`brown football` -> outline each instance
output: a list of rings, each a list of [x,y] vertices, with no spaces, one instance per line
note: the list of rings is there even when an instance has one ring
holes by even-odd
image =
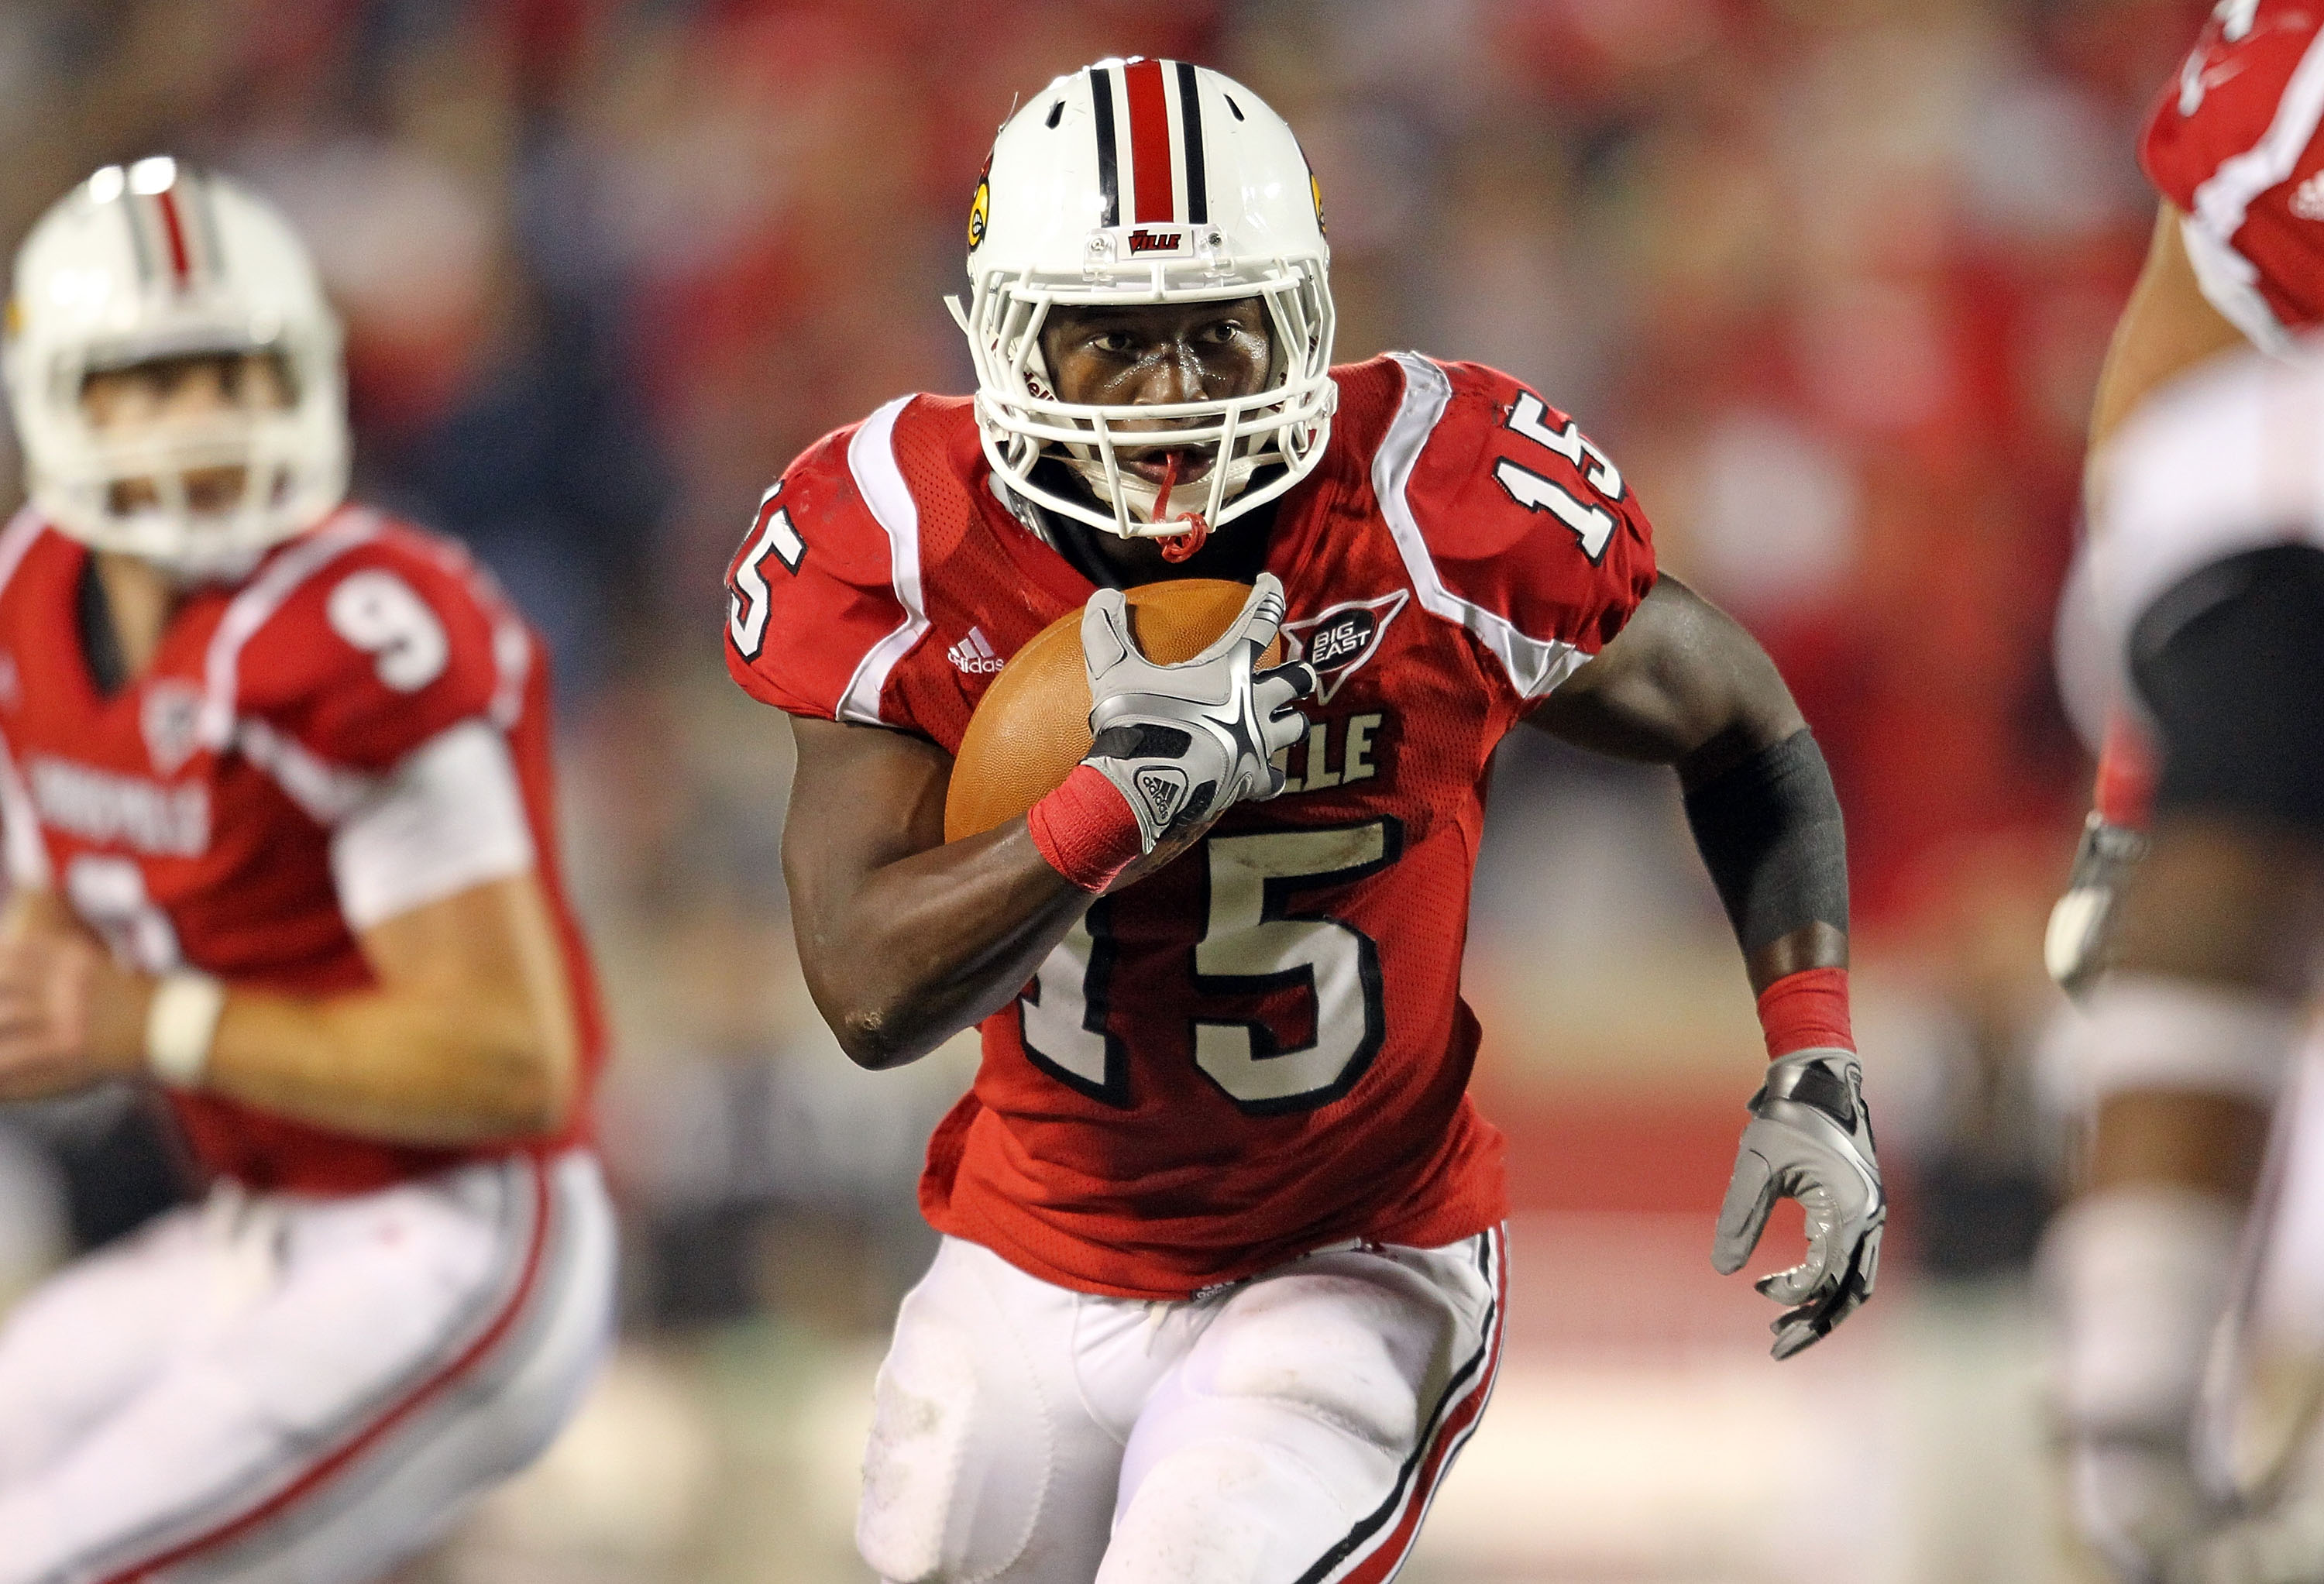
[[[1093,741],[1087,723],[1092,703],[1080,639],[1081,611],[1063,616],[1026,643],[994,678],[970,721],[954,763],[945,809],[947,842],[981,833],[1022,813],[1060,784],[1089,752]],[[1182,579],[1137,586],[1125,591],[1134,637],[1148,658],[1166,665],[1191,658],[1215,640],[1240,611],[1250,592],[1248,585],[1217,579]],[[1283,645],[1278,637],[1262,658],[1263,666],[1280,663]]]

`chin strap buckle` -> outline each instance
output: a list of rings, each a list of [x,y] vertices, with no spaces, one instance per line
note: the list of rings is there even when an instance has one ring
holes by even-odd
[[[1188,559],[1201,549],[1210,535],[1211,528],[1200,513],[1188,512],[1175,520],[1167,517],[1170,494],[1177,480],[1180,455],[1174,450],[1166,456],[1164,477],[1157,491],[1152,519],[1157,526],[1166,520],[1178,520],[1186,525],[1181,531],[1157,537],[1164,560],[1176,565]]]

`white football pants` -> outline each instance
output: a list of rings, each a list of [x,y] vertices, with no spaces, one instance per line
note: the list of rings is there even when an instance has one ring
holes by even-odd
[[[879,1381],[856,1537],[864,1561],[891,1584],[1382,1584],[1402,1566],[1439,1481],[1482,1413],[1500,1358],[1504,1238],[1499,1229],[1438,1250],[1371,1245],[1316,1252],[1195,1301],[1153,1303],[1084,1294],[1035,1278],[972,1242],[946,1238],[927,1277],[906,1297]]]
[[[578,1151],[545,1163],[521,1156],[474,1164],[381,1192],[339,1199],[219,1192],[69,1267],[25,1299],[0,1331],[0,1584],[363,1584],[439,1537],[468,1500],[535,1457],[574,1408],[609,1338],[613,1223],[595,1156]]]

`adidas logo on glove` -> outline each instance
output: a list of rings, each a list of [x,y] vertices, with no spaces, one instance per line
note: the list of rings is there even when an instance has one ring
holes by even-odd
[[[1187,793],[1186,780],[1182,772],[1165,768],[1144,768],[1136,776],[1136,784],[1151,809],[1153,822],[1158,826],[1167,826]]]

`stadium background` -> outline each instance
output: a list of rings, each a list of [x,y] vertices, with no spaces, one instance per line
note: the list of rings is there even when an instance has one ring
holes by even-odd
[[[957,289],[966,200],[993,125],[1056,72],[1109,52],[1189,55],[1248,81],[1301,131],[1330,216],[1343,361],[1404,345],[1499,364],[1578,414],[1638,485],[1671,568],[1746,620],[1781,661],[1830,756],[1851,820],[1859,1024],[1898,1207],[1879,1299],[1832,1342],[1780,1370],[1764,1359],[1765,1301],[1709,1273],[1709,1230],[1758,1054],[1748,991],[1666,778],[1512,741],[1479,882],[1468,990],[1487,1024],[1480,1097],[1512,1137],[1517,1203],[1511,1351],[1495,1408],[1441,1498],[1413,1584],[2016,1581],[2067,1577],[2045,1471],[2025,1259],[2055,1183],[2061,1131],[2041,1054],[2061,1006],[2039,972],[2039,926],[2065,868],[2088,772],[2049,679],[2049,615],[2068,551],[2092,381],[2153,215],[2131,154],[2138,120],[2200,21],[2189,0],[12,0],[0,23],[0,235],[9,238],[97,163],[167,151],[236,172],[284,204],[312,241],[348,323],[363,493],[474,543],[549,635],[558,657],[569,846],[621,1030],[604,1129],[629,1224],[625,1342],[590,1407],[552,1454],[413,1577],[453,1584],[823,1584],[862,1578],[846,1541],[869,1382],[893,1303],[928,1252],[910,1197],[920,1141],[973,1062],[958,1047],[904,1073],[858,1074],[823,1030],[798,981],[776,853],[790,753],[783,723],[730,687],[718,661],[719,576],[762,486],[801,446],[904,389],[967,390],[970,371],[938,295]],[[0,1295],[155,1202],[168,1180],[125,1096],[0,1112]]]

